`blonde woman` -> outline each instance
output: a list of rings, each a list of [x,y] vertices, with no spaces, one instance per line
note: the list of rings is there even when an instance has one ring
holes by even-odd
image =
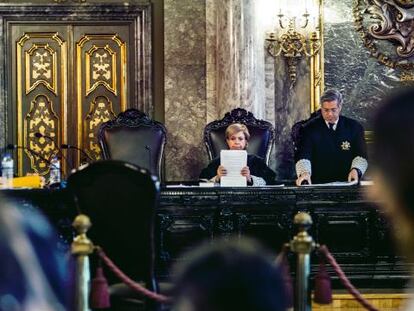
[[[257,156],[256,155],[248,154],[247,162],[247,166],[241,169],[241,175],[246,177],[248,185],[257,186],[263,186],[267,184],[273,184],[275,179],[275,173],[265,164],[264,160]],[[250,134],[245,124],[235,123],[227,127],[225,134],[226,140],[229,150],[244,150],[247,148]],[[208,166],[201,171],[200,178],[210,180],[217,183],[220,182],[221,176],[226,176],[227,172],[226,168],[220,165],[220,156],[210,162]]]

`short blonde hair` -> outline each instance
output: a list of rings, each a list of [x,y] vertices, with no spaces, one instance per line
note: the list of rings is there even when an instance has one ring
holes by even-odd
[[[248,129],[246,125],[239,123],[234,123],[230,125],[226,128],[225,135],[226,139],[228,139],[233,135],[239,132],[243,132],[245,137],[246,141],[249,141],[250,137],[250,134]]]

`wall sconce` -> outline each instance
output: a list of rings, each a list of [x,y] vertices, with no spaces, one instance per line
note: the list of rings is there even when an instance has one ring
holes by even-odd
[[[303,56],[310,57],[317,55],[321,48],[320,31],[320,4],[311,6],[309,11],[308,0],[302,0],[302,6],[298,6],[298,2],[294,1],[295,7],[291,6],[293,1],[287,0],[284,5],[280,5],[277,17],[278,22],[274,30],[266,34],[266,41],[268,42],[267,49],[270,55],[274,57],[283,56],[287,62],[289,78],[291,83],[290,87],[293,88],[297,78],[297,65]],[[298,15],[293,12],[302,10],[303,14]]]

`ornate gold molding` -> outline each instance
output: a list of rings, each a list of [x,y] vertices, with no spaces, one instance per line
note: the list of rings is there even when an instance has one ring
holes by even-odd
[[[355,28],[362,39],[364,45],[368,50],[371,56],[376,59],[379,63],[393,69],[397,69],[403,71],[400,81],[404,81],[404,73],[409,74],[408,72],[414,70],[414,62],[411,60],[414,55],[414,29],[413,27],[414,19],[411,12],[414,7],[414,1],[395,0],[394,2],[385,2],[381,3],[373,0],[354,0],[353,12]],[[388,51],[381,51],[380,45],[376,44],[378,40],[386,44],[389,50],[394,49],[394,56]],[[364,16],[369,15],[369,21],[374,21],[367,28]]]
[[[319,103],[321,95],[324,89],[324,25],[323,4],[323,0],[318,0],[318,23],[319,27],[317,29],[321,47],[318,53],[317,53],[310,58],[310,85],[311,83],[310,92],[310,107],[311,113],[315,111],[319,108]]]
[[[42,159],[35,156],[27,150],[24,151],[30,160],[31,168],[37,173],[43,175],[47,174],[49,170],[49,165],[43,159],[51,159],[54,154],[57,154],[59,149],[55,145],[55,141],[50,141],[42,137],[37,139],[34,134],[34,133],[38,132],[44,135],[54,138],[57,144],[60,145],[60,139],[58,134],[60,131],[60,123],[58,115],[54,112],[52,100],[45,94],[40,94],[35,97],[30,106],[30,109],[25,118],[24,127],[24,145],[43,157]]]
[[[95,90],[99,85],[103,85],[105,88],[116,96],[118,94],[116,86],[117,78],[116,74],[117,70],[116,61],[117,53],[111,49],[108,45],[104,46],[99,46],[93,45],[91,49],[87,51],[85,56],[86,86],[86,95],[88,95]],[[100,50],[103,53],[99,54]]]
[[[101,150],[98,144],[96,135],[101,124],[105,122],[115,118],[116,116],[113,110],[113,106],[111,101],[105,96],[98,96],[91,102],[89,111],[85,119],[84,126],[84,139],[83,141],[86,147],[85,149],[87,153],[92,159],[96,160],[100,159]]]
[[[77,50],[76,60],[77,64],[77,101],[78,129],[77,138],[78,142],[84,142],[84,147],[87,153],[94,158],[99,158],[99,153],[95,135],[100,123],[104,122],[115,116],[112,107],[112,103],[108,97],[92,93],[102,86],[113,95],[119,96],[120,104],[120,111],[124,111],[127,105],[126,101],[127,95],[127,66],[126,43],[120,38],[118,34],[84,34],[76,44]],[[110,47],[109,43],[105,44],[104,42],[113,42],[119,47],[119,54]],[[87,42],[95,43],[94,41],[98,42],[90,47],[86,52],[84,48]],[[94,97],[87,106],[84,102],[88,95]],[[84,117],[84,107],[89,107],[89,113]],[[120,77],[119,82],[119,88],[117,85],[117,76]],[[104,97],[108,104],[102,104]],[[104,108],[110,109],[105,112],[100,110]],[[85,86],[81,85],[83,80],[85,80]],[[120,68],[116,67],[119,60]],[[81,61],[84,55],[85,61]],[[80,161],[80,155],[78,155],[78,161]],[[102,56],[106,53],[106,57]]]
[[[67,44],[60,36],[58,32],[29,32],[23,34],[16,43],[16,52],[17,58],[16,62],[17,78],[17,144],[20,146],[37,149],[31,138],[35,131],[39,131],[33,125],[27,126],[28,118],[29,114],[23,117],[23,98],[28,95],[42,85],[54,95],[58,95],[58,80],[57,71],[58,71],[57,56],[58,52],[60,56],[60,81],[60,114],[57,118],[59,123],[67,124]],[[32,69],[31,62],[33,54],[43,48],[52,58],[50,66],[51,72],[50,80],[40,79],[31,84]],[[31,164],[31,169],[42,174],[48,173],[50,167],[44,167],[41,161],[35,159],[26,152]],[[22,175],[23,171],[23,158],[24,152],[18,152],[18,175]],[[51,40],[57,43],[60,50],[56,51],[46,41]],[[24,46],[29,40],[45,40],[45,42],[35,42],[29,47]],[[63,126],[62,138],[65,142],[67,138],[67,127]],[[60,127],[54,127],[55,131],[52,136],[60,137]],[[38,96],[31,102],[29,111],[33,112],[34,101],[39,98]],[[44,67],[45,62],[39,62],[42,71],[50,67]],[[46,97],[48,102],[53,103],[46,94],[39,94]],[[64,162],[62,167],[65,172],[66,165]],[[27,80],[23,84],[23,77]],[[23,52],[25,60],[23,64]],[[25,91],[22,90],[25,86]]]
[[[48,44],[33,44],[31,48],[25,52],[26,74],[26,95],[35,89],[39,84],[43,84],[47,88],[56,95],[58,95],[56,86],[57,82],[57,67],[56,69],[57,60],[56,51],[51,48]]]

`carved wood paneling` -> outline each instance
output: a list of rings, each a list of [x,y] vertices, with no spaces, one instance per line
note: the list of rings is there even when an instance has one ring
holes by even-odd
[[[96,34],[90,33],[83,33],[87,30],[91,31],[95,29],[86,29],[82,27],[75,29],[75,37],[80,36],[76,43],[76,65],[77,85],[76,89],[78,122],[78,135],[77,140],[82,146],[92,159],[97,160],[101,158],[101,154],[96,135],[101,124],[115,117],[119,112],[124,111],[127,107],[127,98],[128,94],[127,85],[128,70],[127,65],[127,40],[129,37],[129,32],[128,27],[118,26],[114,26],[110,29],[117,32]]]
[[[299,211],[306,211],[313,217],[313,223],[310,232],[316,243],[326,244],[349,278],[356,284],[371,286],[385,283],[400,286],[405,282],[409,274],[407,269],[396,254],[389,239],[385,238],[388,234],[389,228],[374,204],[366,200],[363,188],[353,187],[324,188],[308,187],[259,188],[253,187],[224,189],[219,187],[213,188],[183,187],[169,188],[162,190],[158,211],[160,244],[165,256],[158,259],[163,263],[160,272],[163,276],[172,262],[185,260],[180,251],[185,250],[196,243],[207,242],[214,243],[215,239],[232,235],[240,237],[253,237],[269,248],[274,253],[279,252],[283,244],[289,242],[298,231],[293,222],[293,217]],[[316,273],[318,262],[316,256],[312,256],[312,277]],[[329,267],[328,271],[334,279],[334,286],[340,286],[333,270]],[[293,261],[295,256],[292,254],[289,258]]]
[[[37,172],[43,175],[48,174],[47,160],[59,151],[64,157],[62,163],[65,173],[80,164],[80,154],[76,150],[58,151],[61,144],[67,144],[84,148],[93,159],[99,159],[99,148],[96,142],[96,133],[101,123],[112,118],[121,111],[129,107],[138,108],[152,117],[153,112],[151,90],[151,2],[143,0],[140,5],[106,4],[86,4],[81,6],[69,4],[49,5],[32,5],[9,1],[0,7],[0,38],[8,38],[0,41],[0,98],[5,106],[5,142],[20,145],[17,154],[18,174],[23,175],[27,172]],[[40,138],[34,135],[38,132],[52,139]],[[39,151],[38,156],[27,150]]]
[[[16,27],[20,34],[16,39],[15,47],[16,51],[16,81],[17,103],[16,115],[17,121],[17,145],[25,147],[24,152],[19,152],[18,163],[18,174],[22,174],[25,160],[31,170],[44,176],[49,170],[47,160],[57,153],[58,147],[66,135],[66,127],[62,128],[61,124],[65,124],[66,117],[67,95],[67,39],[62,28],[54,32],[50,31],[50,27],[39,29],[44,31],[32,32],[29,26]],[[54,139],[37,138],[34,133],[39,133]]]

